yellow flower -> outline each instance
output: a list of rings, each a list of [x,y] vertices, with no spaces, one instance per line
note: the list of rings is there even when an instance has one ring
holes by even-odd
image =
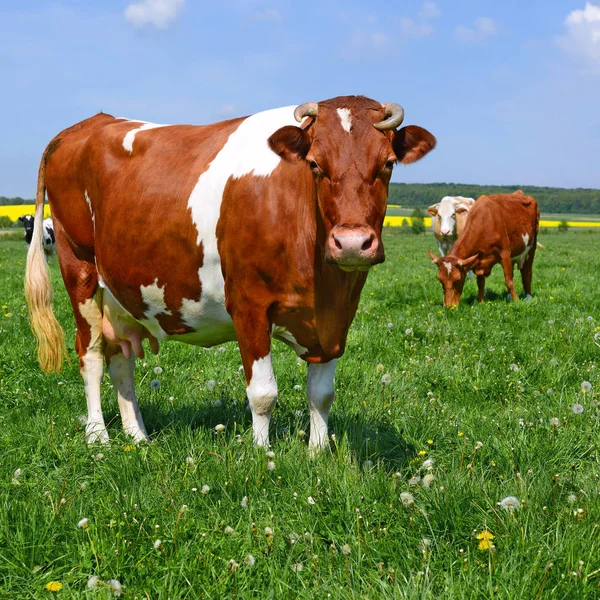
[[[419,451],[418,454],[419,456],[423,456],[427,454],[427,451],[423,450]]]
[[[480,540],[478,547],[479,550],[488,550],[493,548],[494,546],[491,540],[495,539],[492,533],[487,530],[484,530],[475,537]]]
[[[135,445],[131,444],[127,445],[122,449],[126,452],[134,451],[135,449]]]
[[[458,437],[462,437],[464,436],[464,432],[458,432]]]
[[[434,441],[430,439],[428,441],[427,439],[427,444],[429,445],[433,445]]]
[[[48,583],[45,585],[46,590],[53,592],[57,592],[61,590],[63,586],[61,582],[57,581],[52,581]]]

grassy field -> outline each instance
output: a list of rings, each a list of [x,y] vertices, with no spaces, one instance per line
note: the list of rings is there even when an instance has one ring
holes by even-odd
[[[442,291],[425,251],[434,247],[432,236],[384,236],[388,260],[371,272],[336,380],[337,398],[330,417],[331,449],[311,460],[307,450],[308,417],[304,399],[306,369],[287,348],[276,343],[274,361],[281,399],[272,422],[273,459],[251,445],[250,416],[244,406],[244,380],[235,343],[209,350],[164,343],[160,355],[137,363],[139,401],[154,443],[135,447],[121,432],[117,406],[107,377],[103,384],[104,410],[112,440],[110,447],[87,447],[81,418],[86,406],[75,356],[61,375],[43,376],[37,365],[22,293],[26,245],[21,241],[0,242],[0,598],[108,598],[112,593],[105,581],[119,580],[125,598],[420,598],[592,598],[600,596],[600,460],[600,348],[593,339],[600,332],[599,231],[544,235],[535,261],[532,302],[508,303],[499,266],[488,281],[488,301],[478,306],[475,281],[468,281],[459,309],[442,310]],[[55,306],[72,348],[74,337],[72,313],[55,263]],[[91,576],[99,577],[96,587],[87,588]],[[158,391],[149,384],[160,379]]]

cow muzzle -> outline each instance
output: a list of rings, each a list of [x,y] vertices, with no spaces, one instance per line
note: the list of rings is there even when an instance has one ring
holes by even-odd
[[[376,232],[370,227],[349,228],[345,227],[333,227],[327,241],[325,258],[328,263],[337,265],[345,271],[368,270],[371,266],[383,262],[384,258],[383,246]]]

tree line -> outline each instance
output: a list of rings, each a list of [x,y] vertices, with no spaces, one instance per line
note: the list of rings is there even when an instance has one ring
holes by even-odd
[[[390,183],[388,203],[401,205],[407,208],[425,208],[437,202],[446,195],[471,197],[476,199],[482,195],[505,193],[510,193],[520,189],[537,200],[542,213],[590,214],[600,214],[600,189],[576,188],[572,189],[562,188],[527,186],[485,186],[469,184],[444,183],[422,184],[406,184]]]

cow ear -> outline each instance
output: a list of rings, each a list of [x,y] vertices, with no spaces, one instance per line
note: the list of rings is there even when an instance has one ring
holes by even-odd
[[[455,212],[458,214],[462,214],[468,212],[468,208],[463,204],[461,203],[459,203],[455,205]]]
[[[429,131],[417,126],[408,126],[402,128],[394,133],[392,145],[398,161],[404,164],[408,164],[416,161],[420,159],[433,149],[436,145],[436,139]]]
[[[23,222],[24,220],[24,216],[19,216],[18,219],[18,221]]]
[[[268,140],[269,147],[277,154],[285,160],[290,161],[305,158],[311,146],[311,139],[307,131],[295,126],[284,126],[272,134]]]
[[[432,216],[436,216],[438,213],[439,203],[435,203],[437,204],[432,205],[427,208],[427,213]]]
[[[431,259],[432,263],[437,264],[439,263],[440,258],[430,251],[428,251],[428,253]]]
[[[466,269],[470,269],[475,263],[478,259],[478,255],[476,254],[466,259],[462,259],[458,261],[458,264],[462,267]]]

